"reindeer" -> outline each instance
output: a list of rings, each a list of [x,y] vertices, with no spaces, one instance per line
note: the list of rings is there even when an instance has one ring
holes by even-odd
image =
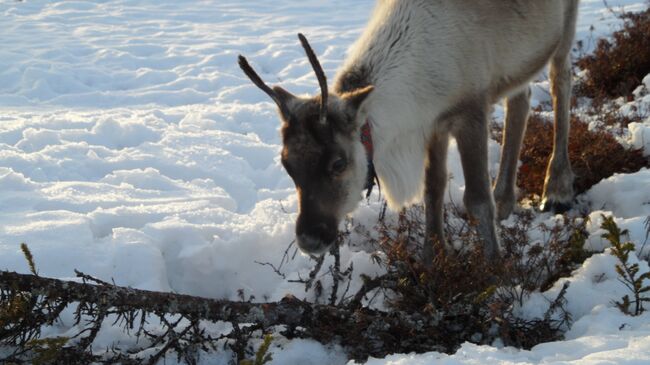
[[[282,164],[295,183],[299,200],[299,213],[296,224],[297,244],[304,252],[316,255],[326,252],[336,240],[339,222],[358,205],[364,189],[371,189],[375,176],[383,188],[389,207],[396,209],[424,199],[427,241],[422,252],[425,263],[434,259],[434,242],[445,242],[443,224],[443,198],[448,178],[446,161],[449,138],[453,136],[457,142],[466,183],[463,201],[469,216],[476,222],[486,258],[493,260],[498,257],[497,221],[509,217],[515,205],[516,167],[530,106],[530,80],[550,62],[550,75],[555,124],[553,153],[546,172],[542,210],[567,210],[573,198],[573,176],[568,157],[569,105],[571,84],[570,51],[575,31],[578,0],[379,0],[369,22],[336,76],[333,89],[329,91],[325,75],[305,36],[298,35],[319,81],[321,94],[313,97],[295,96],[279,86],[268,87],[240,54],[239,65],[252,82],[276,102],[282,122]],[[499,170],[493,192],[487,163],[488,117],[492,104],[506,97],[506,116]]]

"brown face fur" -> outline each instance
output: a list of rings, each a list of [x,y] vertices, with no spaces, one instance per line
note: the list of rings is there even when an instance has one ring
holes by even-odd
[[[282,163],[294,182],[298,193],[300,211],[296,224],[296,233],[298,245],[304,252],[311,254],[320,254],[328,250],[337,238],[339,223],[343,216],[353,210],[360,199],[367,170],[365,154],[360,144],[355,118],[359,102],[352,97],[359,98],[359,95],[347,94],[342,97],[335,95],[330,99],[326,123],[321,123],[319,116],[320,98],[302,99],[283,94],[290,114],[283,117],[282,140],[283,138]],[[372,90],[368,88],[363,97]]]
[[[267,86],[241,54],[238,61],[240,67],[253,83],[273,99],[277,105],[283,122],[282,135],[283,142],[282,163],[294,182],[298,193],[300,211],[296,224],[296,234],[298,246],[306,253],[317,255],[326,252],[336,240],[338,233],[338,224],[344,215],[352,211],[360,200],[367,173],[367,163],[365,151],[359,139],[359,125],[357,125],[357,113],[362,103],[373,90],[372,85],[349,90],[328,97],[328,89],[325,75],[311,47],[303,35],[299,34],[299,38],[315,71],[321,90],[321,95],[311,98],[299,98],[278,86],[272,88]]]

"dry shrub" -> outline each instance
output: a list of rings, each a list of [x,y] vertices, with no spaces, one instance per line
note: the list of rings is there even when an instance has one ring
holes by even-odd
[[[517,288],[510,293],[512,301],[522,304],[526,294],[535,290],[546,291],[561,277],[570,276],[571,272],[585,261],[592,253],[584,250],[584,244],[589,235],[586,229],[587,220],[583,218],[570,218],[564,215],[557,219],[553,225],[548,225],[544,223],[535,223],[535,213],[531,210],[526,210],[515,214],[515,224],[501,227],[501,240],[505,256],[503,271],[508,275],[502,278],[507,288]],[[533,230],[542,233],[545,237],[543,241],[531,239],[530,234]]]
[[[599,129],[590,131],[587,123],[582,121],[576,116],[572,116],[569,143],[569,156],[573,170],[576,176],[574,187],[577,194],[584,192],[602,179],[617,173],[629,173],[638,171],[643,167],[649,166],[649,162],[643,155],[642,150],[623,148],[609,132]],[[532,113],[528,121],[527,130],[520,156],[522,164],[519,169],[517,179],[518,185],[525,195],[542,194],[546,168],[552,152],[553,140],[553,124],[538,113]],[[604,115],[604,124],[613,125],[624,125],[626,121],[622,119],[618,120],[615,114]]]
[[[421,252],[421,246],[425,239],[424,232],[424,206],[416,206],[401,212],[395,224],[389,224],[382,220],[379,225],[381,251],[385,253],[385,265],[395,273],[398,284],[397,295],[390,300],[390,304],[396,308],[416,311],[423,310],[448,310],[456,305],[458,301],[473,300],[493,284],[497,268],[485,260],[478,237],[465,220],[460,218],[456,210],[447,210],[447,232],[453,239],[462,241],[466,250],[460,253],[452,253],[439,244],[435,250],[437,254],[431,267],[425,267],[422,263],[422,258],[414,254]]]
[[[582,57],[576,63],[578,67],[588,71],[585,79],[576,86],[576,95],[594,98],[600,98],[630,96],[632,91],[639,85],[644,77],[650,73],[650,9],[637,13],[626,13],[619,15],[624,21],[623,29],[612,33],[612,41],[605,39],[600,39],[593,54]]]
[[[591,108],[587,110],[587,114],[597,119],[602,126],[607,127],[609,132],[615,135],[620,136],[624,135],[630,123],[643,123],[645,116],[636,112],[629,114],[624,114],[612,106],[616,104],[609,104],[611,103],[602,104],[603,100],[599,100],[598,102],[592,103]]]
[[[489,344],[499,337],[505,344],[527,349],[539,343],[561,339],[570,319],[564,308],[564,291],[550,304],[546,317],[539,319],[522,319],[512,312],[531,292],[549,288],[560,277],[570,274],[588,255],[582,250],[586,236],[583,220],[564,219],[551,226],[535,224],[533,211],[517,214],[514,226],[502,228],[501,235],[504,250],[503,257],[496,263],[485,261],[480,246],[480,241],[472,224],[467,222],[453,205],[446,208],[446,233],[450,240],[460,244],[464,249],[459,252],[451,252],[436,246],[437,255],[431,267],[424,266],[418,253],[424,240],[424,211],[420,205],[403,211],[394,222],[380,218],[376,228],[380,236],[371,243],[379,246],[379,252],[374,259],[387,270],[382,277],[365,280],[382,282],[376,289],[384,292],[392,313],[418,313],[424,316],[420,335],[425,335],[422,348],[409,348],[410,351],[427,351],[433,343],[438,351],[453,352],[465,341],[481,344]],[[543,241],[533,241],[530,236],[533,231],[542,232]]]

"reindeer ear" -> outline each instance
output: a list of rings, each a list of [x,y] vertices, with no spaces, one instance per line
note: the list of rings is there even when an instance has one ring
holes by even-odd
[[[357,110],[363,102],[374,89],[373,85],[368,86],[344,93],[340,95],[340,99],[341,99]]]

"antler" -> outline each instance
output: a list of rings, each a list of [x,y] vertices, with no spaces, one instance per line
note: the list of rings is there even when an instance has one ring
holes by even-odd
[[[326,76],[312,48],[303,34],[299,33],[298,36],[301,43],[316,75],[321,89],[321,98],[319,118],[320,122],[325,124],[327,120],[327,114],[328,90]],[[284,117],[288,119],[290,115],[289,110],[281,94],[277,91],[265,84],[261,78],[250,65],[244,56],[239,55],[238,60],[239,66],[248,77],[254,84],[268,95],[275,101]],[[280,91],[284,90],[276,88]]]
[[[327,82],[325,74],[312,48],[303,34],[299,32],[298,37],[314,70],[318,80],[320,86],[321,92],[320,119],[321,123],[326,123],[328,109],[327,111],[328,91]]]
[[[275,91],[267,85],[264,82],[258,74],[254,70],[250,65],[245,57],[240,54],[238,58],[238,63],[241,69],[256,86],[262,90],[272,98],[275,102],[279,108],[284,117],[288,118],[290,114],[288,109],[286,105],[276,91]]]

